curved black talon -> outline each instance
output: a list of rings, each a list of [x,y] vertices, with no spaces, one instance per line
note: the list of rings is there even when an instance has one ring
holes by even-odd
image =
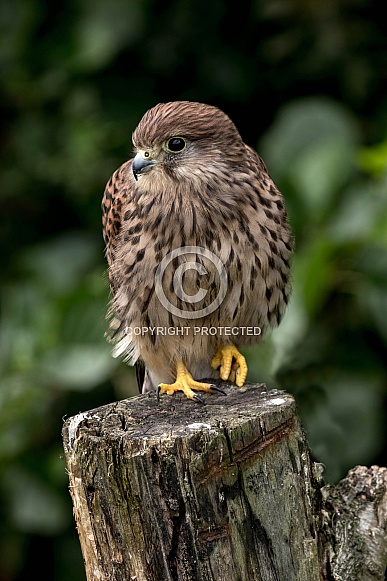
[[[203,399],[195,393],[194,393],[192,397],[193,397],[193,399],[199,403],[203,404],[204,406],[205,404],[205,403]]]
[[[210,389],[214,391],[216,391],[224,395],[227,395],[227,393],[223,390],[218,387],[219,386],[214,385],[210,385]]]
[[[156,395],[158,403],[160,401],[160,397],[161,387],[159,384],[156,389]]]

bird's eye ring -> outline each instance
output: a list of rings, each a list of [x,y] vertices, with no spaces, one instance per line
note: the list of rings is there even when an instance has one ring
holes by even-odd
[[[186,143],[184,139],[180,137],[174,137],[172,138],[171,138],[167,141],[166,146],[167,150],[171,152],[176,153],[182,152],[185,148],[186,147]]]

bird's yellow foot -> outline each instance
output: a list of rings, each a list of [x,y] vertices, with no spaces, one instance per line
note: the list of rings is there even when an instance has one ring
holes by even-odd
[[[235,382],[237,386],[242,387],[246,380],[248,369],[245,358],[233,344],[228,344],[220,347],[212,360],[211,364],[213,369],[218,369],[220,366],[220,376],[222,380]],[[233,364],[233,359],[235,360]]]
[[[176,381],[172,384],[168,384],[160,383],[157,389],[157,398],[161,394],[166,393],[171,395],[177,391],[183,391],[186,396],[201,403],[205,403],[193,390],[199,391],[212,392],[217,391],[224,394],[226,393],[216,386],[211,384],[199,382],[193,379],[192,375],[188,371],[183,363],[177,363],[177,376]]]

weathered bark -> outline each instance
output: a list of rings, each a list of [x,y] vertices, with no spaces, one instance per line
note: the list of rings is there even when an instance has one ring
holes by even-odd
[[[327,493],[325,514],[330,516],[331,527],[330,532],[330,559],[332,571],[332,580],[337,581],[375,581],[384,580],[387,563],[387,469],[374,466],[370,468],[359,466],[349,472],[348,476],[335,487],[326,487],[325,492]]]
[[[154,394],[144,395],[108,405],[74,417],[65,423],[63,435],[74,509],[88,581],[164,581],[265,581],[376,580],[384,577],[333,577],[344,541],[335,546],[328,509],[323,509],[318,471],[311,460],[292,397],[284,392],[266,391],[265,385],[248,385],[244,388],[227,387],[227,397],[220,394],[204,395],[206,406],[191,402],[184,396],[163,396],[158,403]],[[332,511],[336,514],[338,497],[325,488]],[[385,528],[377,548],[385,543]]]

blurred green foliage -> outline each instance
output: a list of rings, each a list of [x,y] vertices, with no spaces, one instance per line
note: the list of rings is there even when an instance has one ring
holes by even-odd
[[[104,336],[108,291],[100,223],[100,202],[104,185],[113,171],[131,155],[130,135],[145,110],[159,101],[189,99],[212,103],[224,109],[236,123],[246,142],[256,145],[285,196],[297,243],[292,301],[283,323],[268,342],[250,353],[250,379],[282,386],[295,394],[315,457],[326,464],[326,478],[334,482],[356,463],[386,463],[387,325],[387,107],[386,78],[387,70],[386,25],[376,2],[361,0],[278,0],[242,2],[236,7],[220,1],[97,0],[45,0],[0,0],[0,45],[2,126],[0,172],[1,251],[0,392],[0,581],[18,581],[38,570],[40,580],[75,581],[85,579],[72,513],[60,440],[62,418],[135,393],[133,371],[111,357]]]

